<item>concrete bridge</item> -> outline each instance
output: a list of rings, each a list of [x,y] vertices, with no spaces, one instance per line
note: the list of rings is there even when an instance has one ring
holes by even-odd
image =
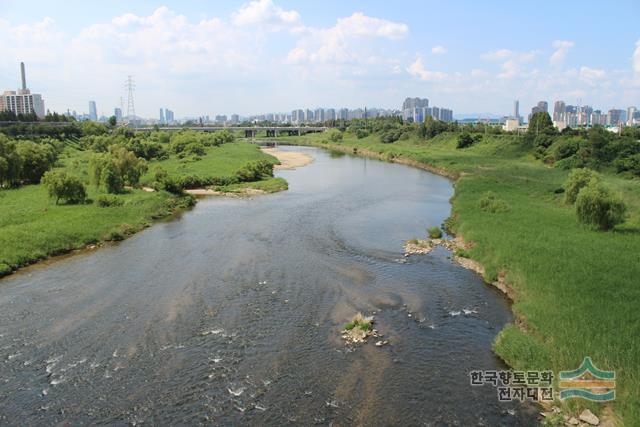
[[[247,138],[255,138],[259,132],[265,132],[267,138],[273,138],[284,135],[289,136],[298,136],[310,133],[324,132],[329,128],[325,127],[310,127],[298,126],[294,127],[278,126],[235,127],[211,126],[193,126],[191,127],[140,127],[133,129],[136,131],[152,131],[156,130],[165,131],[178,131],[186,129],[195,131],[206,132],[213,132],[225,130],[234,131],[244,131],[244,136]]]

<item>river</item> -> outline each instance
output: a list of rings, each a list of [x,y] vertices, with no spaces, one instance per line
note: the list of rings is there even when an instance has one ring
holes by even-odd
[[[196,207],[171,221],[159,223],[121,243],[28,269],[0,281],[0,424],[19,425],[140,424],[361,425],[535,425],[532,406],[498,402],[495,387],[470,387],[469,370],[506,368],[490,349],[497,333],[511,318],[509,303],[499,291],[483,283],[479,276],[454,264],[444,248],[403,260],[402,243],[409,238],[425,236],[427,226],[439,225],[449,214],[453,187],[448,179],[409,167],[306,148],[294,148],[311,154],[316,161],[302,169],[277,172],[291,184],[287,192],[247,199],[209,198],[200,200]],[[369,343],[353,349],[339,339],[342,326],[357,312],[376,313],[376,326],[391,343],[381,348]],[[452,315],[466,309],[470,314]]]

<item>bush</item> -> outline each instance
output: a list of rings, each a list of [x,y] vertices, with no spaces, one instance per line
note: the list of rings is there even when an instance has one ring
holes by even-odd
[[[490,213],[508,212],[510,208],[507,202],[497,197],[492,191],[487,192],[479,199],[478,206],[481,210]]]
[[[435,226],[431,227],[430,227],[427,229],[429,237],[433,239],[438,239],[442,237],[442,232],[440,228]]]
[[[581,189],[585,187],[593,180],[598,180],[599,176],[595,171],[584,168],[577,168],[579,169],[574,169],[570,172],[568,177],[564,184],[565,194],[565,203],[570,204],[574,204]]]
[[[252,182],[261,180],[266,177],[273,177],[273,165],[269,162],[265,160],[259,160],[261,161],[249,162],[242,168],[236,172],[236,177],[238,181],[243,182]]]
[[[457,144],[457,148],[460,149],[465,148],[472,145],[475,142],[473,137],[468,133],[466,132],[462,132],[458,137]]]
[[[588,185],[580,190],[576,200],[576,213],[579,221],[583,223],[594,227],[600,230],[610,230],[616,225],[622,223],[625,217],[626,207],[623,201],[600,182],[597,180],[591,180]]]
[[[367,137],[370,133],[366,130],[361,128],[356,130],[355,134],[358,139],[361,139]]]
[[[328,132],[328,134],[329,140],[333,142],[338,142],[342,140],[343,138],[343,133],[336,129],[333,129]]]
[[[106,195],[102,195],[97,198],[95,203],[99,207],[116,207],[121,206],[125,203],[124,202],[123,200],[115,196]]]
[[[42,178],[42,183],[47,190],[50,197],[56,200],[57,205],[61,199],[68,204],[76,204],[84,202],[87,196],[85,187],[81,181],[76,177],[69,175],[63,171],[47,171]]]

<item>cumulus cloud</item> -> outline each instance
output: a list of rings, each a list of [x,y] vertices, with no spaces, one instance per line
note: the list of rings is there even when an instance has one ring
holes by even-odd
[[[603,78],[605,75],[605,71],[601,69],[595,69],[584,66],[583,65],[580,69],[580,73],[579,73],[581,78],[592,80],[599,79]]]
[[[317,63],[331,63],[335,64],[364,62],[367,58],[375,55],[377,48],[375,41],[383,39],[390,40],[398,40],[403,38],[407,35],[409,30],[407,24],[367,16],[361,13],[355,13],[348,17],[338,19],[333,27],[324,28],[302,27],[296,29],[293,33],[300,37],[295,47],[288,52],[287,61],[294,64]]]
[[[562,40],[555,40],[552,44],[552,46],[555,50],[549,59],[549,62],[553,65],[558,65],[563,62],[569,50],[574,46],[574,42],[570,41]]]
[[[432,71],[427,69],[424,64],[422,58],[418,56],[414,62],[407,68],[407,72],[411,75],[420,79],[424,81],[439,81],[444,80],[447,76],[445,73],[437,71]]]
[[[431,51],[434,54],[444,54],[448,51],[447,50],[444,46],[440,46],[440,45],[432,48]]]
[[[281,7],[274,4],[272,0],[254,0],[240,7],[240,9],[233,14],[232,18],[235,25],[240,26],[259,25],[264,26],[272,30],[278,30],[287,27],[295,26],[300,24],[300,16],[298,12],[294,10],[285,10]]]

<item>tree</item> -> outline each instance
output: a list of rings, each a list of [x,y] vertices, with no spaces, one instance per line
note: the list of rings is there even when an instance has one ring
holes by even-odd
[[[590,225],[600,230],[610,230],[616,225],[622,223],[625,217],[626,207],[623,201],[599,181],[592,180],[587,186],[580,190],[576,200],[576,213],[579,221],[585,224]]]
[[[21,166],[20,178],[23,182],[34,183],[38,183],[45,172],[51,168],[57,157],[54,147],[48,144],[39,144],[29,141],[21,141],[16,144],[16,153],[20,156],[22,165]]]
[[[572,170],[564,184],[565,194],[565,203],[569,204],[573,204],[576,200],[580,190],[588,185],[592,181],[599,179],[599,174],[591,169],[583,168],[577,168]]]
[[[56,204],[58,204],[60,200],[64,200],[67,204],[75,204],[84,202],[86,199],[86,190],[82,182],[76,177],[69,175],[64,171],[61,171],[49,171],[45,173],[42,179],[42,183],[47,189],[49,196],[54,199]]]
[[[17,184],[20,179],[20,175],[22,171],[22,159],[16,149],[16,143],[0,133],[0,186],[8,185],[11,186]]]
[[[117,125],[117,119],[115,115],[113,115],[109,117],[108,121],[108,125],[113,128],[114,127]]]
[[[528,129],[528,135],[538,135],[542,133],[553,133],[555,132],[551,118],[548,113],[544,112],[535,112],[532,116],[529,122]]]
[[[96,187],[103,186],[108,193],[119,193],[123,191],[126,184],[131,185],[137,185],[141,176],[147,171],[147,164],[145,160],[139,158],[122,146],[112,145],[107,153],[96,153],[90,158],[89,165],[90,176],[92,182]]]

